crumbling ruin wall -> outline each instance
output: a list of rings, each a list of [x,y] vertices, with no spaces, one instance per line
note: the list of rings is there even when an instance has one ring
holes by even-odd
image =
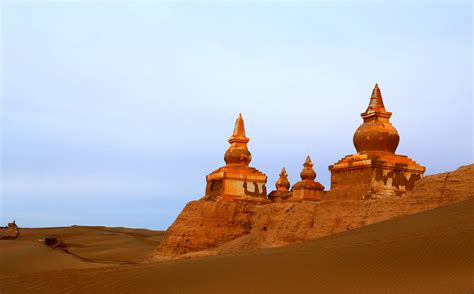
[[[360,168],[356,169],[337,171],[331,171],[331,192],[333,192],[342,199],[362,199],[366,198],[367,192],[371,190],[371,188],[373,169],[371,168]]]

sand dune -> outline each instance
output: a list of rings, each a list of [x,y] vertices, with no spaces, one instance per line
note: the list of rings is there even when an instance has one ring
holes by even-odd
[[[101,266],[101,264],[98,264],[86,262],[75,256],[67,254],[60,250],[54,250],[47,247],[39,242],[34,242],[22,240],[18,240],[16,241],[2,241],[0,245],[0,263],[1,273],[15,273],[29,271],[34,271],[57,270],[75,268],[89,268]]]
[[[0,245],[0,274],[63,269],[72,269],[101,267],[116,264],[122,264],[135,263],[159,244],[163,232],[139,229],[73,226],[71,227],[43,228],[30,229],[26,228],[20,228],[21,234],[17,240],[1,240]],[[70,255],[58,249],[54,250],[45,246],[40,240],[52,234],[56,235],[67,244]]]
[[[62,270],[12,274],[2,274],[0,278],[0,290],[4,293],[41,293],[58,291],[62,293],[272,293],[470,293],[474,290],[473,282],[474,262],[472,249],[474,232],[474,199],[455,204],[359,228],[299,245],[259,251],[243,254],[226,255],[156,264],[117,265],[101,268]],[[110,229],[103,228],[102,233]]]

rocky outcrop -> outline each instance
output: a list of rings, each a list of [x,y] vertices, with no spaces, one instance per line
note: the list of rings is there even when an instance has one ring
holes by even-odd
[[[201,200],[189,202],[166,233],[163,241],[153,253],[150,260],[155,261],[172,258],[180,258],[252,249],[283,246],[311,240],[366,225],[434,208],[474,197],[474,165],[460,167],[456,171],[429,176],[417,182],[413,191],[402,196],[386,197],[378,199],[352,200],[342,199],[328,192],[321,201],[284,202],[260,204],[243,201],[230,201],[226,200],[214,201]]]
[[[159,256],[177,256],[193,252],[211,249],[225,243],[247,234],[251,232],[252,217],[255,215],[260,206],[252,202],[238,201],[229,201],[225,200],[215,201],[200,200],[189,202],[175,221],[165,234],[165,237],[156,252]]]
[[[8,225],[6,233],[0,237],[0,239],[9,240],[15,239],[19,236],[20,232],[18,227],[15,222],[14,220],[12,223],[8,223]]]

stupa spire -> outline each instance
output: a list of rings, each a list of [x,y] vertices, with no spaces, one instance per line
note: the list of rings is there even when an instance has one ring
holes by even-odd
[[[251,160],[251,155],[248,150],[247,143],[251,140],[246,137],[245,130],[244,121],[240,112],[239,115],[235,123],[233,133],[228,141],[230,145],[229,149],[225,153],[224,159],[227,164],[239,164],[248,165]]]
[[[237,119],[236,120],[232,137],[239,138],[246,138],[244,122],[244,121],[240,112],[239,115]]]
[[[390,112],[386,111],[381,93],[380,89],[377,83],[376,83],[372,92],[368,107],[367,108],[365,112],[361,114],[363,118],[366,118],[371,117],[375,115],[387,117],[389,118],[392,114]]]

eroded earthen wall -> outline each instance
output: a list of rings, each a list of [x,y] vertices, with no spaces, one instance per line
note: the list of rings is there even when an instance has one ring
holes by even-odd
[[[372,176],[372,186],[376,192],[391,194],[393,193],[397,195],[413,190],[416,181],[420,180],[422,178],[422,174],[420,172],[414,173],[409,171],[399,170],[395,170],[379,168],[374,168]]]
[[[349,199],[363,199],[376,197],[377,198],[388,196],[400,195],[405,192],[413,190],[416,182],[422,178],[422,174],[408,171],[388,169],[380,167],[368,168],[352,169],[332,172],[331,181],[331,192],[339,197]]]
[[[361,168],[359,169],[350,169],[338,171],[332,171],[331,176],[331,192],[339,198],[348,199],[363,199],[366,194],[371,190],[373,169],[371,168]]]

